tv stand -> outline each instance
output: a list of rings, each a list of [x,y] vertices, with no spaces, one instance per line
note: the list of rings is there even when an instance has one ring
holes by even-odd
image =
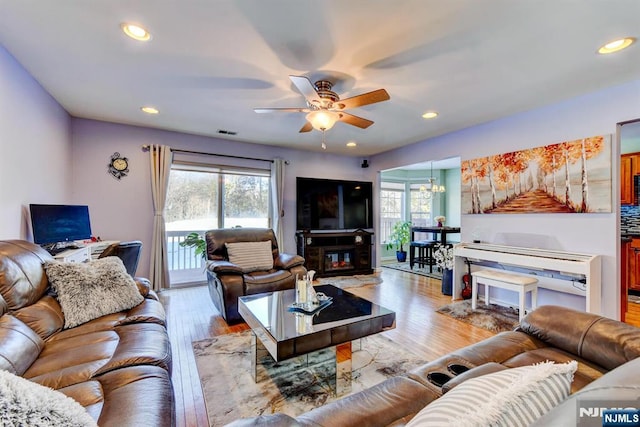
[[[305,267],[309,270],[316,270],[316,277],[328,277],[342,275],[373,274],[372,261],[372,246],[373,232],[359,231],[343,232],[339,231],[331,232],[297,231],[296,236],[298,254],[305,258]]]

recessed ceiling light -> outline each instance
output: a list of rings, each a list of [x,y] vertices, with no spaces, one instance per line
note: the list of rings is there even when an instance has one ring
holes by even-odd
[[[357,145],[357,143],[353,141],[349,141],[351,142],[347,142],[346,146],[349,147],[356,147]]]
[[[628,47],[636,41],[636,39],[632,37],[627,37],[612,41],[604,45],[598,49],[598,54],[606,54],[613,53],[619,51]]]
[[[438,112],[434,111],[428,111],[423,114],[422,117],[426,119],[430,119],[434,118],[438,116]]]
[[[159,112],[159,110],[153,107],[149,106],[145,106],[140,108],[141,110],[142,111],[148,114],[158,114]]]
[[[141,41],[147,41],[151,39],[151,34],[147,30],[140,26],[136,24],[126,23],[122,23],[121,28],[126,35],[136,40]]]

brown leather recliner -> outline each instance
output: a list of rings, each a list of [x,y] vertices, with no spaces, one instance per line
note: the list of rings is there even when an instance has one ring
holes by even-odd
[[[227,229],[216,229],[207,231],[205,237],[207,248],[207,274],[209,291],[214,304],[229,325],[243,320],[238,312],[238,297],[248,295],[294,288],[296,276],[303,277],[307,271],[304,265],[305,260],[302,256],[280,253],[275,235],[271,229],[259,228],[231,228]],[[247,242],[262,242],[271,241],[273,260],[273,269],[263,271],[243,272],[242,268],[230,262],[227,250],[226,243]]]

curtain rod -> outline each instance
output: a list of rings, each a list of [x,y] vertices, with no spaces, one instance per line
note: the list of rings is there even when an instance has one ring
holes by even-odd
[[[273,163],[275,161],[271,159],[267,159],[248,157],[231,155],[211,153],[207,152],[193,151],[189,150],[175,149],[171,148],[171,151],[175,153],[191,154],[204,155],[214,156],[239,159],[261,161]],[[143,151],[150,151],[150,145],[143,145],[142,148]],[[285,164],[288,164],[288,161],[285,161]]]

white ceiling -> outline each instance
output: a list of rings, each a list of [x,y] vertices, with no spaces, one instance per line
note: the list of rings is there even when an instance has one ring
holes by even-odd
[[[305,107],[304,99],[287,78],[291,74],[334,80],[334,90],[343,98],[385,87],[391,100],[348,111],[376,122],[366,130],[340,123],[326,133],[328,152],[366,156],[631,80],[640,77],[640,48],[637,44],[620,53],[603,57],[594,53],[599,46],[621,36],[639,36],[640,0],[565,0],[269,0],[0,0],[0,42],[72,116],[145,126],[256,143],[320,151],[320,132],[298,133],[305,121],[303,113],[255,114],[253,107]],[[122,21],[142,23],[154,36],[149,43],[136,42],[124,36],[118,27]],[[156,116],[144,115],[138,107],[154,104],[162,113]],[[435,120],[423,120],[420,115],[431,108],[441,113]],[[236,136],[218,135],[218,129],[238,132]],[[354,150],[344,146],[351,139],[359,144]]]

